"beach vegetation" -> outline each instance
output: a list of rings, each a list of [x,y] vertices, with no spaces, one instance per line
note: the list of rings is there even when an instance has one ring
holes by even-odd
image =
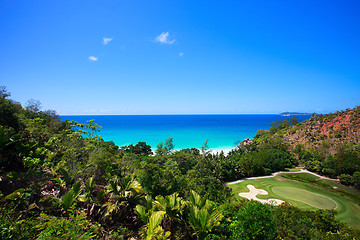
[[[152,155],[152,153],[151,146],[146,144],[146,142],[139,142],[135,145],[131,144],[130,145],[121,147],[121,150],[127,153],[132,153],[141,156],[147,156]]]
[[[165,143],[161,142],[157,145],[157,148],[155,152],[156,154],[161,156],[163,155],[167,155],[171,154],[175,146],[173,143],[173,139],[172,137],[168,137],[170,138],[166,139]]]

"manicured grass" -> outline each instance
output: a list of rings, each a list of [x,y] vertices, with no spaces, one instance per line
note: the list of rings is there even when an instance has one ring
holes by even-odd
[[[256,188],[266,190],[270,195],[258,195],[257,197],[261,199],[275,198],[286,201],[297,207],[307,210],[315,210],[321,208],[334,208],[337,213],[336,218],[350,226],[360,228],[360,193],[358,190],[344,186],[336,182],[325,180],[315,180],[319,177],[305,173],[298,173],[294,174],[288,173],[284,173],[272,178],[268,178],[248,180],[241,182],[237,184],[229,185],[240,199],[239,192],[248,192],[247,184],[253,184]],[[293,180],[282,176],[287,175],[300,175],[300,180],[303,179],[303,181]],[[336,185],[337,189],[332,188]],[[335,205],[336,202],[337,208]]]
[[[322,195],[298,188],[292,187],[284,187],[278,186],[280,187],[273,187],[272,190],[275,194],[281,197],[289,198],[293,200],[299,201],[319,209],[334,209],[338,206],[336,202],[330,198],[327,197]]]
[[[311,174],[305,173],[291,173],[287,174],[283,174],[282,176],[285,178],[287,178],[304,182],[308,182],[312,183],[316,181],[320,177]]]
[[[296,168],[286,168],[287,171],[292,172],[297,172],[301,170],[297,168]]]

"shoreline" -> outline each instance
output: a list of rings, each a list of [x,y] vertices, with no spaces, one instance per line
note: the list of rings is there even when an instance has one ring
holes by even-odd
[[[231,148],[219,148],[209,149],[209,151],[213,154],[220,154],[221,152],[221,151],[226,155],[228,155],[229,152],[237,148],[235,147]]]
[[[235,147],[231,148],[227,147],[229,148],[210,148],[206,151],[208,151],[212,154],[220,154],[222,152],[226,155],[228,155],[229,152],[237,148]],[[174,152],[182,150],[180,148],[179,150],[177,149],[175,150],[174,151]],[[201,149],[199,148],[195,148],[198,149],[201,153]]]
[[[207,151],[211,153],[212,154],[220,154],[222,151],[226,157],[227,156],[229,152],[236,149],[236,147],[232,147],[234,148],[220,148],[208,149]],[[172,150],[172,153],[182,150],[183,149],[174,149],[176,150]],[[155,152],[156,151],[151,151],[153,152],[152,156],[156,155]],[[199,148],[195,148],[198,149],[201,153],[201,149]]]

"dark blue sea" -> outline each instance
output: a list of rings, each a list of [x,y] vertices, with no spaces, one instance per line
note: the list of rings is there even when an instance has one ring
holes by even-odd
[[[116,145],[121,146],[132,144],[143,141],[152,146],[154,151],[158,143],[165,141],[168,137],[173,137],[173,142],[175,145],[175,149],[190,148],[200,148],[203,143],[208,139],[208,145],[211,149],[216,150],[222,149],[227,150],[235,147],[238,143],[246,138],[252,138],[258,129],[268,129],[273,121],[282,120],[289,117],[273,114],[243,114],[239,115],[93,115],[61,116],[61,120],[74,120],[80,123],[84,123],[89,120],[94,119],[96,123],[102,126],[102,130],[99,134],[105,141],[113,141]],[[294,115],[302,121],[311,117],[311,115]]]

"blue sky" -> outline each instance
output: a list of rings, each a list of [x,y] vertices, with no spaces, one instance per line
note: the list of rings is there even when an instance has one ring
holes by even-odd
[[[0,85],[4,85],[12,94],[12,98],[24,104],[31,98],[41,101],[44,109],[54,109],[60,114],[182,114],[223,113],[276,113],[284,111],[316,112],[324,113],[351,108],[360,104],[360,1],[267,1],[180,1],[92,0],[63,1],[0,0]]]

